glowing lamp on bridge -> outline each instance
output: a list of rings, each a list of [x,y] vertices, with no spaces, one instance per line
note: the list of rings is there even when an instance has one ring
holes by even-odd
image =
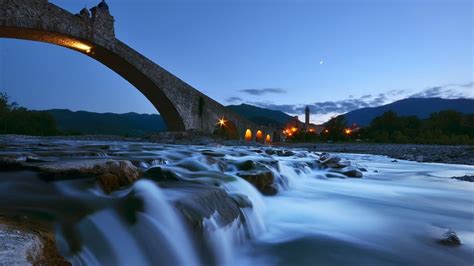
[[[221,127],[224,127],[226,123],[226,121],[223,116],[222,118],[218,120],[217,124]]]
[[[271,136],[268,134],[267,134],[265,139],[265,143],[270,144],[271,142]]]
[[[92,47],[88,45],[78,41],[72,41],[67,43],[67,46],[69,46],[78,50],[80,50],[84,52],[89,53],[91,52]]]
[[[345,129],[345,132],[348,136],[352,131],[350,129]]]
[[[325,133],[329,133],[329,130],[327,129],[324,130]]]
[[[252,139],[252,131],[249,129],[247,129],[245,133],[245,140],[247,141],[251,141]]]

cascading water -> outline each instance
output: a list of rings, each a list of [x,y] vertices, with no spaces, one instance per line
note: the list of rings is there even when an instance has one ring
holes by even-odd
[[[472,265],[474,250],[474,184],[448,178],[474,173],[474,166],[419,163],[403,161],[393,162],[389,158],[369,155],[340,155],[344,164],[367,170],[362,178],[352,179],[346,178],[333,169],[326,169],[318,165],[319,154],[297,149],[291,154],[261,152],[268,148],[179,146],[144,143],[49,141],[48,146],[33,139],[4,152],[26,157],[34,155],[37,160],[80,160],[97,158],[99,154],[113,160],[123,159],[131,161],[145,172],[158,169],[165,179],[144,178],[131,186],[107,195],[90,179],[57,180],[49,183],[41,181],[36,173],[29,171],[0,172],[0,212],[32,213],[51,216],[56,226],[56,240],[62,255],[75,265],[343,265]],[[242,177],[242,172],[255,173],[245,168],[271,172],[278,190],[275,196],[264,196],[257,188]],[[462,245],[454,248],[440,245],[437,240],[447,228],[453,229],[462,241]],[[226,205],[238,203],[237,216],[226,213]],[[27,154],[21,150],[27,148]]]

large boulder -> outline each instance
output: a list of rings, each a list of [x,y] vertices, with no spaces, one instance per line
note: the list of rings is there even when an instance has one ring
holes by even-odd
[[[97,178],[99,184],[106,193],[110,193],[123,187],[128,186],[135,182],[141,174],[138,168],[133,165],[130,161],[124,160],[105,160],[101,159],[98,160],[61,161],[36,165],[36,168],[39,172],[40,177],[46,180],[51,181],[64,179],[81,178]]]

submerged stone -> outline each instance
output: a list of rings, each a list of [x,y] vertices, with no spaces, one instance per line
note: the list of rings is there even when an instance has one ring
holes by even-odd
[[[466,176],[452,177],[450,178],[455,179],[462,181],[473,182],[474,182],[474,175],[464,175]]]
[[[237,204],[240,208],[252,208],[253,206],[252,202],[250,200],[246,195],[238,193],[235,193],[230,195],[232,198]]]
[[[250,160],[247,160],[243,162],[237,164],[237,168],[240,170],[244,171],[248,171],[254,169],[256,167],[256,163],[254,161]]]
[[[151,179],[155,181],[178,181],[179,179],[176,174],[167,169],[162,169],[162,167],[152,167],[148,169],[143,173],[143,177]]]
[[[363,176],[362,172],[356,169],[352,169],[348,170],[342,173],[345,175],[345,176],[353,178],[362,178]]]
[[[461,241],[457,235],[452,229],[448,229],[443,235],[442,239],[438,240],[439,243],[443,245],[450,246],[457,246],[461,245]]]

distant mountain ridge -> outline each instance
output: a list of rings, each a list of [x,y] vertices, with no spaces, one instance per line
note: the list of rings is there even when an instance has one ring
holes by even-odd
[[[73,111],[65,109],[51,109],[43,111],[52,115],[56,121],[59,129],[66,133],[96,134],[101,135],[126,135],[131,137],[142,136],[148,133],[166,130],[166,126],[161,116],[157,114],[140,114],[131,112],[122,114],[108,113],[99,113],[83,111]]]
[[[239,105],[231,105],[225,106],[228,108],[243,117],[248,119],[256,124],[261,125],[268,125],[281,126],[285,124],[293,118],[293,117],[281,111],[264,108],[259,107],[247,104],[241,104]]]
[[[438,112],[444,110],[453,110],[467,114],[474,113],[474,99],[454,99],[432,98],[406,98],[392,103],[376,107],[371,107],[363,108],[351,111],[345,114],[344,115],[349,124],[355,123],[361,126],[367,126],[376,117],[381,115],[385,112],[390,110],[395,112],[400,116],[416,116],[421,119],[428,118],[431,113]]]

